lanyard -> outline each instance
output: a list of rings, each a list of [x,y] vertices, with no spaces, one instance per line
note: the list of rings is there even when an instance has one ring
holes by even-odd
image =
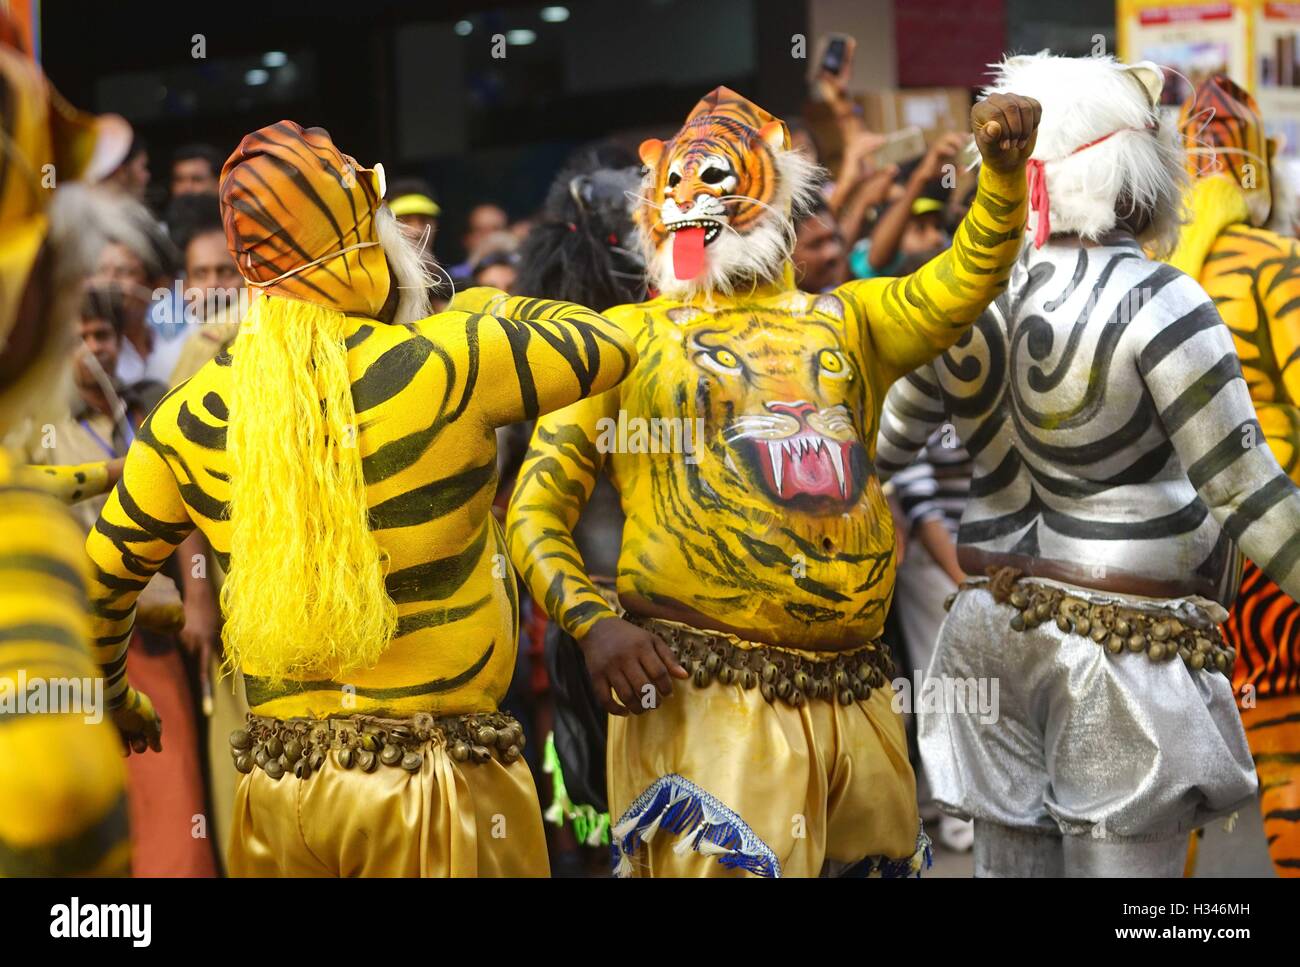
[[[112,459],[122,455],[117,453],[112,445],[101,437],[90,425],[87,419],[83,418],[78,421],[83,428],[107,454]],[[135,427],[128,411],[124,416],[124,438],[128,449],[134,441],[134,435]]]

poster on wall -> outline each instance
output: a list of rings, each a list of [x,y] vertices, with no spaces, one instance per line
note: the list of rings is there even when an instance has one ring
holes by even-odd
[[[1290,158],[1300,157],[1300,2],[1267,2],[1259,5],[1254,20],[1254,48],[1256,52],[1256,71],[1253,89],[1269,134],[1281,140],[1284,154]]]
[[[1196,84],[1215,73],[1223,73],[1249,84],[1250,68],[1250,4],[1244,0],[1223,0],[1219,2],[1199,2],[1118,0],[1117,24],[1121,59],[1130,62],[1149,60],[1161,65],[1166,71],[1161,103],[1174,108],[1188,97]]]

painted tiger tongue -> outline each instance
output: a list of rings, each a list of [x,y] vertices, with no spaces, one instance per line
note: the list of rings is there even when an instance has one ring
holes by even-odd
[[[705,228],[701,227],[686,227],[673,232],[672,249],[674,272],[677,280],[684,281],[696,278],[702,272],[704,261]]]

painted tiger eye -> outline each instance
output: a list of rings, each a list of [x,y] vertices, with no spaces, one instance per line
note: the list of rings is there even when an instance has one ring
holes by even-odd
[[[247,750],[252,746],[252,739],[250,734],[246,730],[241,729],[231,732],[229,740],[231,745],[234,749],[242,751]]]

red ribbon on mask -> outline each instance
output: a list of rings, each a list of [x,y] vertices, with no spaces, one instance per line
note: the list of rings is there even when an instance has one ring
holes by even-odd
[[[1036,248],[1041,248],[1051,234],[1050,202],[1046,182],[1045,161],[1030,158],[1026,163],[1027,189],[1030,209],[1037,215],[1034,243]],[[1063,160],[1105,141],[1117,134],[1127,131],[1155,131],[1158,125],[1153,122],[1143,128],[1127,127],[1118,129],[1078,147],[1059,160]]]

